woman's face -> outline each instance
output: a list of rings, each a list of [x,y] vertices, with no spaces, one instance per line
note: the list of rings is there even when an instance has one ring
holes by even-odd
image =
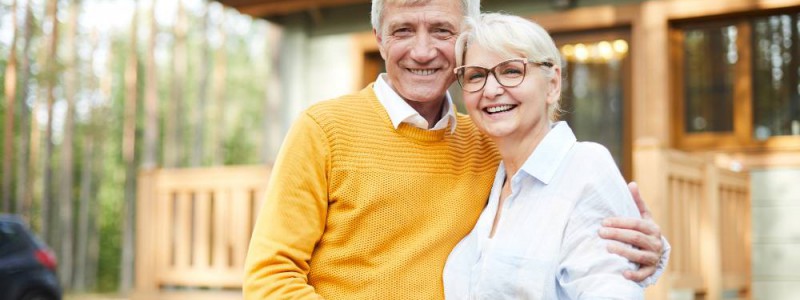
[[[550,78],[546,77],[542,66],[532,63],[526,63],[525,68],[524,78],[520,84],[514,87],[508,87],[500,85],[494,75],[490,73],[486,76],[486,82],[483,89],[475,92],[463,92],[464,99],[468,113],[479,129],[497,141],[508,139],[518,142],[528,138],[546,133],[549,125],[548,116],[548,107],[557,101],[560,90],[560,70],[557,66],[553,66],[554,76]],[[491,69],[499,64],[514,58],[524,58],[523,54],[516,57],[504,57],[479,45],[472,45],[467,49],[464,62],[465,66],[479,66],[487,69]],[[522,72],[523,70],[510,69],[497,67],[494,72],[501,76],[501,72]],[[469,78],[469,73],[464,75]]]

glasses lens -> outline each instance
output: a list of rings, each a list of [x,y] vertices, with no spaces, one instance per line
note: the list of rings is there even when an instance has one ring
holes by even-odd
[[[466,67],[462,70],[462,76],[458,76],[463,89],[469,92],[473,92],[481,89],[485,82],[487,75],[489,71],[481,67],[470,66]]]
[[[522,83],[524,79],[525,73],[525,63],[520,60],[510,60],[512,61],[507,61],[500,64],[495,67],[495,74],[500,84],[507,87],[514,87]]]

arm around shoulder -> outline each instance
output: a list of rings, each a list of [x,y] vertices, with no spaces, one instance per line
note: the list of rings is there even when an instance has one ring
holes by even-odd
[[[271,174],[267,193],[255,224],[245,264],[245,276],[243,290],[245,299],[321,299],[312,286],[308,284],[309,263],[316,244],[322,236],[325,226],[328,202],[327,177],[329,171],[330,153],[326,136],[317,122],[304,112],[293,125],[285,139]]]

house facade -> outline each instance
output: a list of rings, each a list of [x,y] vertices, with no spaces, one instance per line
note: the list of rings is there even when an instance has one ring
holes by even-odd
[[[662,0],[640,1],[580,0],[483,0],[482,10],[507,12],[531,18],[550,31],[561,50],[565,64],[564,115],[580,139],[599,141],[609,148],[627,179],[638,180],[649,175],[634,172],[634,157],[637,147],[653,146],[704,155],[721,167],[750,174],[752,225],[750,237],[752,248],[752,299],[800,299],[800,217],[800,156],[800,0]],[[270,115],[266,125],[269,138],[268,157],[274,157],[284,134],[296,115],[311,104],[363,88],[384,69],[369,23],[370,2],[362,0],[298,1],[221,1],[248,14],[269,19],[276,29],[271,31],[274,76],[266,79]],[[461,95],[456,86],[450,89],[458,102]]]

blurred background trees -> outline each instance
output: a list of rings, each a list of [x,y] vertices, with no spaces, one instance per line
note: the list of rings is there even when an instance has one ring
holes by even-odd
[[[268,106],[266,89],[274,45],[268,45],[280,28],[263,20],[256,20],[208,0],[0,0],[0,135],[2,159],[0,169],[0,212],[21,214],[57,254],[61,279],[66,289],[74,291],[125,291],[131,287],[133,251],[133,212],[137,171],[156,167],[197,167],[230,164],[264,163],[264,114]]]

